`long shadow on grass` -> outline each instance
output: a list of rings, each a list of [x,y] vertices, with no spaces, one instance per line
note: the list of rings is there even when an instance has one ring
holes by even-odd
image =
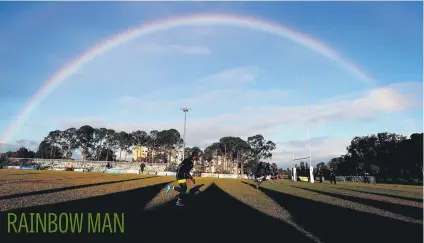
[[[85,188],[97,186],[102,185],[114,184],[118,183],[145,179],[155,177],[153,176],[149,177],[147,177],[130,179],[115,181],[111,181],[96,183],[73,186],[57,188],[28,192],[9,195],[8,195],[0,197],[0,200],[9,199],[20,197],[31,196],[57,192],[65,191],[69,190]]]
[[[381,196],[389,197],[394,198],[411,201],[418,202],[423,202],[423,199],[417,198],[408,197],[395,195],[391,194],[387,194],[383,193],[372,192],[360,190],[349,189],[345,188],[337,187],[331,187],[333,188],[350,191],[364,193],[376,195]]]
[[[385,188],[376,187],[360,186],[365,184],[361,183],[358,183],[354,185],[348,185],[348,187],[353,187],[357,189],[366,190],[372,189],[377,190],[383,190],[389,192],[398,193],[402,193],[406,191],[401,189]],[[417,188],[420,186],[416,186]],[[409,191],[412,193],[414,192]],[[403,185],[398,185],[401,186]],[[340,183],[339,185],[341,185]]]
[[[2,215],[2,226],[1,239],[2,243],[17,242],[85,242],[115,242],[173,242],[272,242],[280,241],[283,237],[285,242],[311,242],[308,238],[288,224],[264,214],[248,206],[234,198],[213,184],[204,191],[188,200],[184,208],[176,208],[174,199],[149,211],[140,211],[144,206],[161,191],[166,184],[159,184],[153,186],[91,198],[51,205],[35,207],[23,210],[15,210],[11,212],[75,212],[92,213],[96,212],[125,213],[125,232],[121,234],[112,234],[108,233],[98,234],[59,234],[61,233],[32,235],[20,234],[7,234],[7,212]]]
[[[80,178],[84,178],[88,179],[104,177],[104,175],[99,175],[101,176],[89,176],[91,177],[86,176],[72,177],[54,178],[39,179],[27,180],[18,179],[14,178],[10,180],[11,179],[5,179],[6,182],[1,183],[4,184],[11,184],[26,183],[30,182],[37,183],[50,183],[58,181],[60,181],[59,183],[61,183],[61,181],[71,180],[79,179]],[[0,181],[4,181],[2,180],[0,180]]]
[[[1,175],[8,176],[14,175],[12,176],[17,175],[27,175],[38,174],[42,174],[40,173],[18,173],[14,174],[16,173],[11,174],[6,173]]]
[[[258,190],[260,190],[290,212],[295,222],[311,233],[319,238],[325,243],[356,242],[366,243],[369,242],[404,242],[407,235],[408,242],[423,242],[422,228],[423,224],[414,224],[366,213],[307,199],[282,192],[264,188],[263,187]],[[251,186],[255,188],[255,186],[245,182],[242,182]]]
[[[415,207],[386,202],[363,198],[346,195],[323,191],[306,188],[302,187],[292,186],[292,187],[312,192],[317,193],[324,195],[338,198],[370,206],[384,210],[399,214],[410,217],[416,219],[423,219],[423,209]]]

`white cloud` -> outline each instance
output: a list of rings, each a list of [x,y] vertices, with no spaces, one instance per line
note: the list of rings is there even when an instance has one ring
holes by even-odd
[[[14,142],[16,143],[7,143],[9,144],[0,143],[0,152],[6,152],[10,151],[14,152],[18,150],[19,148],[23,147],[27,148],[27,149],[35,152],[38,148],[39,142],[32,140],[18,140]]]
[[[60,118],[56,119],[56,123],[59,125],[59,129],[67,129],[72,127],[77,129],[85,125],[89,125],[93,127],[105,127],[106,125],[104,118],[98,117],[82,117],[78,118]]]
[[[23,147],[30,148],[34,148],[38,147],[39,143],[39,142],[32,140],[17,140],[16,143],[21,146]]]
[[[196,111],[193,109],[187,120],[187,144],[192,145],[203,146],[219,139],[224,136],[238,136],[243,137],[261,134],[267,138],[281,136],[281,126],[297,128],[305,123],[305,106],[252,106],[253,102],[242,106],[235,112],[222,113],[207,117],[190,117]],[[345,95],[345,99],[341,96],[316,103],[309,106],[309,116],[312,126],[326,124],[332,125],[337,123],[350,122],[348,123],[381,118],[391,113],[413,109],[422,109],[422,103],[417,101],[420,94],[407,92],[406,86],[418,88],[422,87],[422,83],[403,83],[367,91],[355,97],[349,94]],[[118,130],[132,131],[140,129],[147,131],[174,128],[183,133],[183,121],[167,120],[139,123],[133,122],[111,123],[90,117],[78,119],[67,120],[66,127],[72,126],[76,127],[86,124],[91,124],[95,126],[104,126]],[[314,162],[343,154],[351,138],[334,138],[333,133],[324,138],[314,138],[311,143]],[[274,161],[286,162],[291,160],[291,146],[286,142],[282,141],[277,143],[277,150],[274,154]],[[193,102],[203,102],[205,109],[215,104],[213,91],[207,99],[201,95],[191,98]],[[171,106],[172,102],[177,110],[180,106],[178,101],[156,102],[148,104],[152,110],[164,109],[165,104]],[[228,101],[237,100],[247,100],[254,95],[247,95],[243,92],[228,91],[231,95]],[[307,155],[307,141],[295,141],[299,156]],[[250,91],[259,98],[266,97],[266,91]],[[129,103],[137,101],[132,97],[125,97]],[[277,96],[281,92],[285,91],[276,91]]]
[[[314,166],[319,162],[323,162],[327,163],[329,159],[342,155],[346,153],[346,147],[350,142],[352,138],[342,138],[320,137],[311,138],[311,152],[312,162]],[[273,157],[272,161],[278,161],[279,166],[283,168],[292,168],[293,164],[293,150],[295,159],[304,158],[309,157],[308,140],[294,140],[290,141],[276,142],[277,146],[277,151],[273,153]],[[298,160],[300,161],[295,161],[295,164],[299,164],[302,160]],[[304,159],[304,161],[309,163],[309,159]]]
[[[240,67],[223,70],[213,74],[202,77],[194,81],[194,87],[193,92],[186,92],[183,98],[171,100],[165,98],[178,92],[176,89],[163,90],[147,94],[140,98],[129,95],[127,95],[119,99],[119,102],[124,111],[136,109],[140,111],[149,112],[156,112],[159,106],[161,110],[168,109],[173,109],[177,106],[180,107],[184,106],[197,107],[210,110],[214,108],[221,107],[227,108],[237,106],[242,103],[245,106],[251,106],[257,104],[266,102],[271,103],[277,103],[282,100],[288,98],[290,94],[289,90],[277,88],[258,89],[246,88],[245,85],[254,84],[259,76],[260,68],[253,66],[244,66]]]
[[[143,43],[139,45],[138,50],[143,53],[154,53],[159,54],[176,53],[190,55],[201,55],[210,54],[210,50],[206,47],[201,46],[197,46],[173,45],[169,45],[149,43]]]
[[[288,90],[276,89],[255,90],[251,89],[244,90],[240,89],[224,89],[220,90],[215,90],[196,93],[191,97],[183,98],[175,100],[156,100],[151,97],[145,99],[141,99],[131,96],[124,96],[119,101],[123,109],[128,110],[132,110],[135,108],[140,111],[151,112],[156,111],[157,107],[161,107],[161,109],[174,109],[176,106],[181,107],[186,105],[190,107],[201,107],[205,108],[213,106],[216,107],[223,107],[237,106],[238,104],[251,105],[257,104],[261,102],[273,102],[288,98],[290,94]]]
[[[279,133],[279,125],[288,124],[296,124],[303,123],[305,118],[305,106],[274,106],[254,107],[250,107],[242,108],[237,112],[218,115],[210,117],[200,118],[188,118],[188,130],[194,131],[193,137],[189,136],[188,139],[190,143],[199,144],[204,140],[208,140],[226,135],[243,136],[251,135],[252,131],[269,135]],[[309,106],[309,118],[312,124],[317,123],[322,124],[334,122],[367,120],[389,113],[423,107],[421,103],[418,104],[413,102],[414,98],[413,94],[398,93],[395,89],[385,88],[380,88],[368,92],[357,98],[327,102],[326,101]],[[135,128],[140,129],[163,129],[171,127],[179,128],[181,123],[169,122],[133,123],[111,124],[116,127],[130,130]],[[68,124],[91,124],[102,123],[100,119],[90,118],[69,119],[65,122]],[[164,108],[164,104],[168,103],[169,105],[173,102],[175,107],[179,106],[179,102],[173,101],[166,101],[157,103],[153,102],[149,104],[153,110],[159,108]],[[244,92],[237,93],[235,91],[231,97],[232,100],[243,99]],[[202,96],[198,97],[198,102],[202,102],[207,103],[213,100],[213,95],[205,100]],[[196,97],[192,97],[193,102],[196,101]],[[260,91],[257,91],[259,97],[261,96]],[[126,98],[131,101],[134,98]],[[263,91],[264,96],[267,91]]]
[[[233,68],[221,71],[202,78],[198,80],[199,83],[204,84],[254,84],[259,74],[260,69],[258,67],[250,66],[241,67]]]

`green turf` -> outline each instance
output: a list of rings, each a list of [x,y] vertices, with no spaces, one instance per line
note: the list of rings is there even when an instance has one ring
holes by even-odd
[[[258,191],[251,180],[196,178],[196,185],[189,184],[189,189],[198,189],[201,193],[189,197],[185,209],[175,208],[176,191],[165,196],[164,189],[168,182],[177,185],[173,177],[159,177],[148,175],[118,175],[98,173],[43,171],[0,170],[0,208],[2,212],[1,223],[1,242],[19,242],[31,240],[79,242],[133,242],[132,237],[139,237],[141,242],[174,242],[184,238],[181,234],[188,235],[186,241],[200,241],[211,240],[215,242],[230,241],[257,242],[278,241],[293,242],[403,242],[404,236],[408,234],[408,242],[422,242],[423,213],[423,186],[412,186],[351,183],[325,184],[287,181],[279,181],[275,183],[264,182]],[[125,234],[71,234],[64,238],[62,234],[16,235],[7,233],[7,220],[6,215],[11,212],[19,213],[24,212],[73,212],[92,213],[96,212],[125,213]]]

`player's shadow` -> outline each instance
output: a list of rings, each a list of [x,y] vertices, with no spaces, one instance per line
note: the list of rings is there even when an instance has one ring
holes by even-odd
[[[339,194],[331,192],[324,191],[301,187],[293,186],[293,187],[304,190],[328,196],[339,198],[345,200],[351,201],[357,203],[370,206],[395,213],[411,217],[411,218],[423,220],[423,208],[414,207],[405,205],[401,205],[393,203],[386,202],[369,199],[365,198],[361,198],[343,194]]]
[[[416,202],[420,202],[423,203],[423,199],[421,198],[415,198],[402,196],[390,194],[383,193],[371,192],[363,190],[359,190],[343,188],[339,187],[331,187],[334,188],[342,190],[350,191],[363,193],[375,195],[388,197],[400,199],[410,201]]]
[[[282,192],[260,187],[259,190],[289,211],[294,221],[308,231],[326,243],[338,243],[359,242],[363,243],[370,242],[404,242],[406,236],[409,242],[423,242],[422,227],[424,225],[405,222],[369,213],[361,212],[351,209],[311,200]],[[241,182],[251,186],[255,188],[251,183]]]
[[[7,234],[7,212],[2,213],[1,243],[16,242],[103,242],[197,242],[271,242],[279,241],[283,238],[285,242],[311,242],[307,237],[290,225],[266,215],[250,207],[234,198],[213,184],[202,192],[193,194],[184,208],[178,208],[173,199],[158,207],[147,211],[141,211],[151,199],[157,196],[164,196],[163,188],[167,185],[167,183],[101,196],[50,205],[40,206],[10,211],[15,213],[24,212],[54,212],[58,213],[69,212],[96,213],[96,212],[125,213],[125,232],[121,234],[112,234],[108,233],[98,234],[62,234],[58,233],[33,235],[27,234]],[[203,185],[199,186],[191,191],[195,192]]]
[[[190,190],[189,188],[188,194],[188,198],[190,199],[194,199],[194,197],[198,195],[198,193],[202,192],[200,191],[200,187],[201,188],[205,185],[203,184],[199,184],[201,185],[197,185],[193,187]]]

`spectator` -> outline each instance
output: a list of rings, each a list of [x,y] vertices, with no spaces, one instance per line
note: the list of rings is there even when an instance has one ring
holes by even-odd
[[[364,170],[364,183],[369,183],[368,173]]]
[[[140,165],[140,173],[143,174],[144,172],[145,164],[142,162]]]

